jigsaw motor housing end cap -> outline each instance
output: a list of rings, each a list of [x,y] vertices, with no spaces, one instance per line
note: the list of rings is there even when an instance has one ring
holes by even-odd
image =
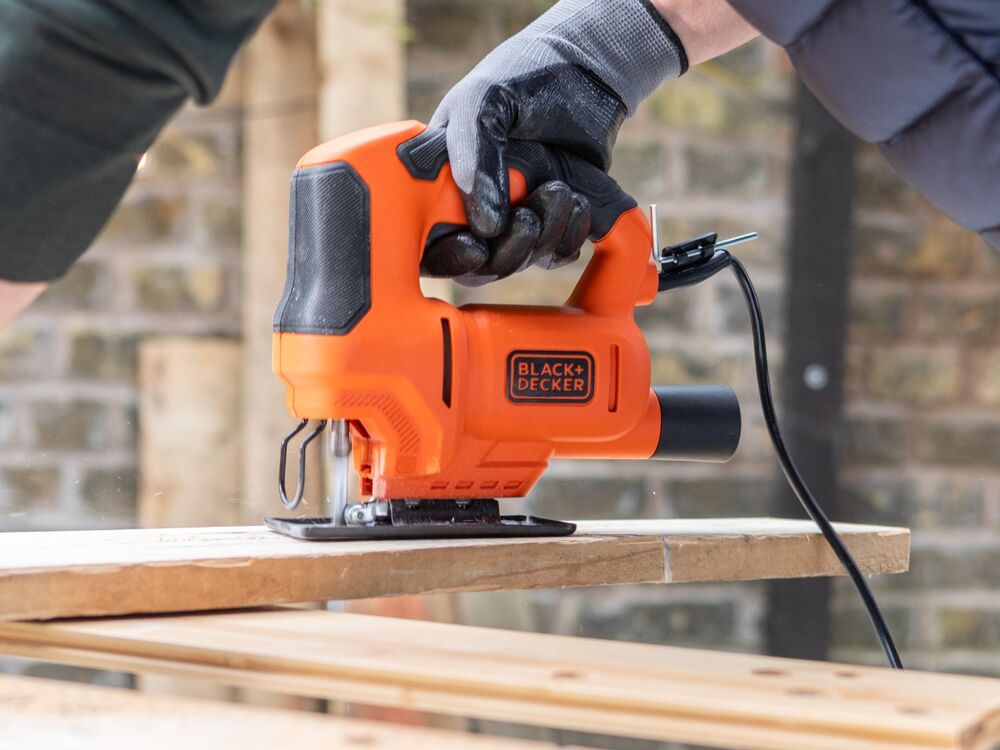
[[[715,462],[726,462],[734,455],[739,443],[741,432],[741,415],[739,401],[731,387],[723,385],[696,385],[692,386],[654,386],[653,390],[660,405],[660,437],[651,459]]]

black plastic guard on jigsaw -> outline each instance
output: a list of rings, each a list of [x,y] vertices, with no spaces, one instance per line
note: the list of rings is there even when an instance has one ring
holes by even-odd
[[[576,524],[530,516],[501,516],[500,522],[443,524],[437,523],[413,523],[405,525],[379,524],[367,526],[355,526],[336,524],[328,517],[285,518],[267,517],[264,522],[271,530],[296,539],[311,541],[337,541],[427,539],[496,538],[515,537],[555,537],[572,535],[576,529]]]

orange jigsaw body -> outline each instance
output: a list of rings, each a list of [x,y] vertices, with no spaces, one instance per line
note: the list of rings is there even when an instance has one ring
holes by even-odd
[[[563,306],[454,305],[423,295],[419,285],[419,263],[429,234],[436,225],[465,225],[463,203],[446,163],[434,179],[415,178],[396,152],[400,145],[421,133],[426,126],[412,121],[365,129],[310,150],[297,165],[298,174],[331,164],[348,163],[367,188],[370,241],[366,249],[370,266],[370,305],[349,330],[341,334],[277,331],[273,339],[273,369],[286,386],[287,409],[299,418],[348,420],[363,494],[379,498],[450,498],[517,497],[527,494],[553,458],[649,458],[661,435],[661,407],[650,385],[650,360],[645,340],[634,319],[634,307],[650,303],[657,291],[657,269],[650,257],[651,230],[638,206],[623,212],[606,235],[595,241],[595,253]],[[528,188],[523,174],[510,171],[512,202],[522,201]]]

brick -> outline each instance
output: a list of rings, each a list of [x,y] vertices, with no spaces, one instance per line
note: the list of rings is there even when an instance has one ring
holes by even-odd
[[[676,385],[707,383],[731,384],[737,381],[744,367],[743,360],[736,356],[714,354],[709,351],[680,350],[667,352],[661,351],[653,352],[651,363],[652,380],[653,384]]]
[[[953,608],[946,608],[939,613],[939,621],[942,643],[945,648],[951,648],[994,650],[1000,647],[1000,611],[996,610]]]
[[[639,326],[646,332],[667,328],[684,328],[687,324],[691,309],[691,296],[682,294],[662,294],[657,296],[652,305],[635,308],[635,319]]]
[[[483,287],[471,288],[455,285],[455,303],[459,305],[474,303],[523,305],[560,305],[564,303],[572,291],[586,263],[585,257],[570,265],[554,271],[546,271],[536,268],[532,268],[495,283]]]
[[[904,337],[907,321],[907,298],[903,292],[889,292],[883,293],[869,292],[855,285],[851,295],[849,318],[849,337],[852,342],[897,342]]]
[[[902,421],[891,419],[878,419],[858,417],[847,419],[844,425],[844,460],[851,464],[873,464],[882,465],[898,463],[906,456],[907,426]]]
[[[457,3],[450,0],[411,0],[407,5],[407,22],[410,28],[414,46],[453,52],[460,51],[468,47],[468,39],[480,36],[492,11],[491,5],[477,2],[467,3]]]
[[[986,355],[978,372],[973,384],[974,394],[977,401],[988,406],[1000,406],[1000,351],[996,351]]]
[[[985,500],[985,481],[977,479],[941,479],[917,480],[908,476],[878,475],[865,477],[854,477],[843,481],[839,517],[853,522],[909,526],[920,529],[943,528],[974,528],[982,522]]]
[[[608,477],[580,479],[546,476],[534,489],[527,498],[531,513],[544,517],[560,519],[587,519],[632,518],[647,516],[644,483],[637,479],[621,479]]]
[[[911,212],[919,203],[917,194],[911,186],[900,177],[873,145],[861,144],[856,162],[855,181],[856,201],[860,207],[894,211],[902,213]]]
[[[728,285],[718,287],[716,303],[721,309],[724,331],[750,336],[750,319],[743,294],[737,287]],[[785,295],[783,290],[763,286],[756,289],[764,318],[766,332],[777,339],[785,328]]]
[[[200,217],[201,223],[205,228],[209,237],[213,243],[225,246],[238,246],[242,238],[242,208],[237,200],[210,199],[205,201],[201,208]]]
[[[17,323],[0,330],[0,379],[13,380],[36,379],[41,374],[50,371],[54,354],[54,337],[52,331],[22,323]]]
[[[101,516],[134,517],[137,506],[137,490],[138,484],[135,468],[123,467],[115,469],[89,469],[85,470],[81,488],[82,499],[88,508]]]
[[[961,371],[960,360],[957,353],[949,350],[931,349],[921,350],[886,348],[873,351],[871,355],[871,365],[867,381],[868,393],[876,398],[915,405],[937,405],[954,399],[958,393],[961,381]]]
[[[994,291],[984,295],[957,294],[954,288],[943,294],[922,296],[919,307],[918,332],[922,339],[939,338],[951,341],[960,340],[972,343],[988,343],[997,340],[1000,335],[1000,298]]]
[[[905,575],[889,576],[879,579],[881,586],[897,590],[928,591],[936,589],[963,590],[996,590],[1000,585],[1000,543],[992,545],[957,545],[947,549],[914,547],[911,552],[910,569]]]
[[[173,178],[192,178],[201,179],[221,175],[236,175],[239,167],[239,153],[236,142],[229,136],[229,128],[223,128],[213,132],[192,132],[178,126],[169,128],[159,137],[149,153],[147,165],[143,172],[144,180],[154,177]]]
[[[733,516],[755,516],[768,515],[777,487],[774,481],[736,477],[704,477],[706,478],[678,479],[667,482],[667,493],[671,502],[674,516],[685,518],[707,518]]]
[[[725,130],[727,121],[730,117],[729,107],[726,97],[719,88],[688,77],[684,77],[659,88],[640,106],[640,112],[645,111],[657,124],[675,127],[681,127],[702,132],[721,132]]]
[[[995,468],[1000,454],[1000,420],[976,422],[965,421],[957,422],[940,422],[929,424],[925,429],[919,452],[920,457],[927,462],[955,466],[981,465],[990,468]]]
[[[137,307],[144,311],[156,313],[175,313],[214,312],[220,310],[226,302],[226,270],[220,266],[203,265],[191,268],[144,267],[132,270],[132,278],[136,288]]]
[[[110,284],[106,266],[97,262],[79,262],[72,266],[66,275],[50,286],[32,306],[32,310],[104,310],[108,305]]]
[[[12,403],[0,402],[0,447],[8,446],[13,444],[15,440],[16,430],[16,425],[15,410]]]
[[[688,646],[714,646],[735,640],[736,606],[730,602],[699,603],[643,604],[624,605],[623,611],[608,615],[602,612],[596,614],[585,609],[581,618],[581,636],[634,642]]]
[[[103,232],[101,238],[126,243],[134,243],[161,242],[169,239],[178,233],[178,226],[186,207],[185,198],[175,197],[150,197],[138,199],[128,199],[119,206]]]
[[[60,473],[57,468],[28,467],[30,468],[12,467],[0,469],[0,508],[10,512],[29,513],[33,511],[50,510],[59,505],[59,483]]]
[[[669,171],[668,156],[660,144],[647,142],[626,142],[619,143],[614,150],[610,174],[623,185],[627,185],[630,192],[662,195],[668,191],[667,182]]]
[[[831,648],[858,649],[878,649],[878,643],[867,614],[863,609],[853,605],[846,607],[842,606],[835,609],[831,626]],[[882,606],[882,611],[898,648],[903,649],[910,645],[912,631],[908,610],[902,607]]]
[[[855,273],[879,275],[894,278],[907,277],[917,279],[952,279],[964,277],[970,272],[975,253],[973,246],[966,240],[961,240],[955,236],[953,231],[935,224],[922,233],[915,228],[896,230],[862,227],[856,230],[853,253]]]
[[[83,379],[113,380],[133,383],[136,379],[138,335],[115,335],[88,331],[74,333],[70,339],[70,368],[73,375]]]
[[[84,400],[37,402],[29,406],[33,416],[35,429],[35,444],[41,449],[101,449],[112,445],[113,415],[109,407],[102,403]]]
[[[843,382],[844,393],[847,400],[864,396],[866,390],[865,385],[870,368],[871,354],[868,349],[861,347],[848,345],[845,354],[845,370]]]
[[[745,153],[718,150],[691,145],[686,151],[688,166],[688,192],[695,194],[702,194],[715,197],[731,195],[744,197],[758,195],[775,188],[777,165],[765,155],[753,152]]]

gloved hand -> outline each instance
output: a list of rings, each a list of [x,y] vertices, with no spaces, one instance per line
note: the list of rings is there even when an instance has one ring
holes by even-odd
[[[426,250],[422,264],[424,275],[456,277],[461,284],[476,285],[502,278],[533,264],[552,268],[574,260],[589,230],[589,210],[585,199],[560,182],[547,182],[536,189],[520,207],[510,211],[508,178],[504,153],[510,139],[534,141],[566,149],[606,172],[619,127],[662,80],[679,76],[687,67],[686,53],[675,33],[648,0],[562,0],[526,28],[496,48],[444,97],[429,126],[445,128],[452,174],[463,195],[470,230],[439,239]]]

